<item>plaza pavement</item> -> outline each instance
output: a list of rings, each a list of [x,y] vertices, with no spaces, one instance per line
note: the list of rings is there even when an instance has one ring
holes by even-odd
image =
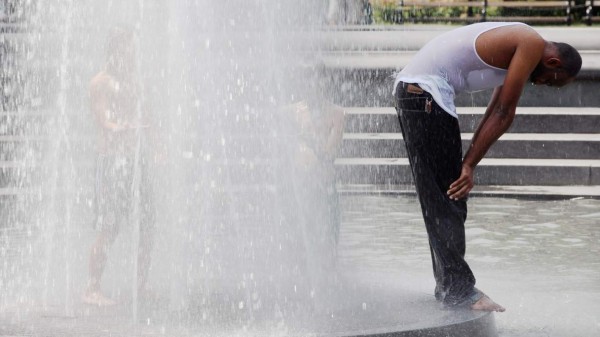
[[[474,197],[469,202],[469,213],[466,225],[467,245],[466,258],[475,274],[478,287],[496,301],[508,309],[505,313],[495,314],[499,337],[588,337],[600,335],[600,200],[580,198],[557,200],[527,200],[515,198],[496,198]],[[427,239],[417,199],[411,196],[352,194],[343,198],[344,213],[341,240],[341,260],[349,268],[354,268],[357,275],[381,279],[432,295],[434,285]]]
[[[548,200],[484,197],[473,196],[469,202],[469,216],[466,224],[467,246],[466,258],[478,279],[477,286],[508,309],[505,313],[494,314],[499,337],[588,337],[600,335],[600,215],[600,200],[587,198]],[[432,295],[434,284],[426,235],[417,200],[413,195],[358,193],[344,193],[341,198],[342,221],[339,252],[339,269],[349,278],[367,282],[376,282],[386,289],[403,289],[435,303]],[[130,308],[101,309],[75,304],[75,313],[67,316],[61,308],[51,307],[47,310],[24,303],[11,307],[4,304],[0,311],[0,337],[30,336],[124,336],[265,336],[250,330],[211,330],[201,324],[189,326],[180,324],[170,327],[166,317],[160,322],[148,319],[132,326]],[[85,246],[94,234],[91,230],[79,232],[79,244]],[[285,328],[272,327],[269,336],[286,336]],[[73,291],[77,293],[84,285],[76,284]],[[8,267],[5,263],[1,268],[4,274]],[[85,274],[85,268],[73,268]],[[19,246],[19,240],[13,240],[12,244]],[[77,259],[79,264],[85,265],[85,261]]]

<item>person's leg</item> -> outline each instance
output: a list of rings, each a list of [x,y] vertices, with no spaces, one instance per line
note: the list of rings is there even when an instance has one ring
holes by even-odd
[[[154,245],[154,228],[147,228],[143,222],[140,229],[140,244],[137,257],[138,261],[138,291],[142,297],[146,297],[151,296],[147,287],[148,276],[151,263],[151,255]]]
[[[82,299],[84,303],[102,306],[117,304],[116,302],[102,294],[100,284],[101,279],[107,262],[108,252],[115,240],[119,232],[119,227],[116,208],[118,193],[118,182],[115,178],[114,165],[114,158],[111,156],[100,155],[97,161],[95,194],[96,192],[96,225],[99,232],[91,248],[89,259],[89,278],[87,287]]]
[[[156,211],[154,201],[153,189],[148,174],[147,164],[142,162],[141,166],[140,199],[140,208],[141,212],[140,217],[140,238],[138,254],[138,290],[143,297],[151,296],[147,287],[148,276],[151,263],[151,256],[154,245]]]
[[[399,117],[415,184],[420,202],[429,239],[436,282],[436,297],[448,305],[457,305],[474,294],[475,278],[464,258],[465,250],[464,224],[467,212],[466,200],[454,201],[449,199],[446,193],[449,186],[460,174],[462,162],[462,152],[459,127],[457,120],[444,111],[431,100],[431,96],[426,93],[419,95],[405,92],[402,88],[398,88],[397,98]],[[426,109],[426,104],[430,104],[431,109]]]
[[[465,251],[465,242],[464,223],[466,219],[467,209],[465,200],[455,201],[449,199],[446,192],[449,186],[460,174],[462,163],[462,148],[458,121],[437,106],[428,93],[417,94],[419,90],[415,90],[411,93],[404,89],[402,82],[396,90],[396,106],[408,155],[428,234],[436,285],[436,298],[449,307],[469,305],[473,310],[504,311],[504,309],[474,287],[475,279],[472,272],[464,259]]]
[[[114,305],[116,302],[102,294],[100,285],[100,281],[106,265],[108,251],[117,237],[118,231],[116,226],[111,226],[101,230],[96,239],[91,249],[89,260],[89,281],[83,299],[84,303],[102,306],[110,305]]]

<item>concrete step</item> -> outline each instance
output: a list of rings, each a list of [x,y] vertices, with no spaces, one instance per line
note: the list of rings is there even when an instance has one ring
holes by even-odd
[[[323,67],[323,77],[328,80],[336,103],[343,106],[393,106],[392,88],[396,72],[402,69],[422,46],[435,37],[455,27],[450,25],[403,25],[388,27],[374,27],[367,30],[341,29],[323,32],[319,35],[322,51],[320,61]],[[582,69],[575,82],[560,89],[537,86],[526,86],[519,103],[522,106],[582,106],[595,107],[600,106],[600,84],[597,80],[600,76],[600,27],[534,27],[546,40],[570,43],[581,53],[583,61]],[[459,94],[456,99],[458,106],[486,106],[492,91],[487,90],[469,94]]]
[[[392,93],[396,70],[392,69],[334,68],[324,68],[322,76],[330,89],[330,94],[333,98],[335,103],[342,106],[379,107],[394,106],[394,101]],[[574,82],[561,88],[544,86],[526,85],[519,101],[519,107],[537,107],[541,106],[556,107],[572,106],[577,107],[596,107],[600,106],[600,83],[597,79],[600,78],[600,70],[592,74],[578,77]],[[478,92],[468,93],[461,93],[456,96],[455,102],[457,106],[487,106],[493,90],[483,90]]]
[[[512,127],[492,148],[486,158],[510,160],[514,158],[560,159],[562,167],[551,162],[538,161],[533,165],[525,165],[520,174],[494,176],[492,167],[506,167],[511,165],[501,162],[481,169],[481,178],[491,184],[515,184],[529,181],[533,185],[550,181],[554,184],[565,185],[574,182],[589,184],[592,166],[587,169],[578,161],[600,158],[600,108],[561,107],[557,108],[524,107],[519,109]],[[398,159],[394,165],[385,164],[390,160],[406,157],[404,146],[395,109],[388,107],[350,107],[346,109],[346,122],[344,139],[338,162],[341,181],[354,182],[357,175],[359,181],[376,184],[382,181],[410,181],[410,176],[405,166],[397,164],[406,159]],[[1,156],[0,161],[0,187],[34,188],[47,168],[41,158],[52,143],[51,137],[37,133],[41,128],[30,128],[35,134],[0,135]],[[81,164],[75,165],[85,177],[93,175],[93,161],[89,160],[94,148],[93,137],[71,135],[70,140],[73,146],[69,159]],[[474,130],[484,112],[484,108],[474,107],[458,107],[458,113],[466,148]],[[41,110],[16,116],[5,114],[10,117],[12,122],[25,121],[22,125],[34,125],[31,119],[44,123],[47,114]],[[232,135],[228,142],[232,152],[226,158],[236,158],[236,151],[249,141],[242,136]],[[243,154],[250,161],[254,158],[269,158],[268,152],[251,150],[250,146]],[[213,154],[213,166],[219,167],[218,156]],[[504,171],[520,170],[518,165]],[[547,171],[546,178],[535,177]],[[266,182],[270,174],[262,175]],[[197,158],[194,154],[189,158]],[[242,169],[247,166],[239,165]]]
[[[17,135],[28,135],[32,136],[37,135],[43,135],[52,129],[49,126],[51,122],[55,120],[56,116],[50,110],[30,110],[28,111],[6,111],[0,112],[0,136]]]
[[[43,146],[43,142],[41,142],[30,140],[21,140],[9,139],[5,136],[0,136],[0,161],[6,162],[15,161],[21,161],[27,158],[40,156],[40,150]]]
[[[0,168],[8,166],[21,165],[26,162],[28,166],[35,163],[40,163],[50,156],[54,155],[62,158],[66,156],[77,161],[90,157],[90,154],[94,153],[96,148],[95,138],[88,136],[73,136],[68,139],[68,147],[63,140],[59,143],[59,137],[42,136],[34,135],[0,135],[0,162],[2,162]],[[58,149],[52,147],[60,146]],[[60,153],[53,153],[57,150]]]
[[[563,159],[593,159],[600,158],[600,134],[529,134],[509,133],[502,136],[489,150],[486,157],[491,158],[530,158]],[[377,133],[373,134],[357,133],[345,133],[339,157],[366,157],[383,158],[406,157],[405,145],[401,133]],[[463,153],[466,153],[473,135],[472,133],[464,133],[460,135],[463,140]]]
[[[471,197],[504,197],[525,199],[529,198],[542,199],[557,199],[600,198],[600,185],[580,186],[582,185],[562,186],[528,185],[475,185],[469,195]],[[355,184],[339,185],[337,189],[338,193],[347,194],[383,194],[406,195],[416,195],[414,185],[391,185]]]
[[[387,70],[398,71],[406,66],[418,51],[418,49],[412,50],[382,51],[368,51],[363,50],[355,51],[331,51],[323,54],[320,59],[323,66],[328,69],[332,69],[348,71],[365,70],[379,70],[383,71]],[[580,79],[592,77],[600,72],[600,40],[595,50],[579,50],[582,57],[582,68],[578,76]],[[600,29],[595,32],[600,35]]]
[[[26,162],[10,161],[0,161],[0,188],[18,189],[23,188],[28,189],[34,184],[39,181],[39,175],[40,177],[39,169],[35,164]]]
[[[282,174],[291,164],[288,157],[280,156],[260,159],[234,158],[219,159],[200,157],[187,157],[184,153],[181,157],[175,159],[177,166],[171,168],[183,175],[189,175],[188,179],[194,183],[202,181],[205,186],[234,186],[259,185],[266,186],[272,184],[282,178]],[[22,190],[34,190],[55,183],[60,186],[66,184],[78,186],[82,190],[89,190],[93,189],[96,171],[96,160],[94,156],[89,156],[85,159],[71,159],[62,161],[0,161],[0,188],[6,192]],[[167,162],[163,164],[157,164],[153,173],[164,172],[172,163]],[[151,178],[159,180],[165,178],[156,176]]]
[[[518,107],[516,115],[509,132],[522,133],[598,133],[600,129],[600,108],[596,107]],[[396,112],[393,107],[346,107],[345,112],[345,132],[356,133],[378,133],[401,132]],[[474,132],[481,118],[485,112],[485,107],[456,107],[462,132]]]
[[[324,51],[320,59],[324,67],[329,69],[360,70],[400,70],[407,64],[417,51],[434,38],[443,33],[457,27],[446,25],[403,25],[399,27],[384,27],[367,30],[339,30],[322,32],[319,36],[320,48]],[[597,76],[600,72],[600,27],[533,27],[539,32],[541,36],[548,40],[569,43],[579,51],[583,61],[579,78],[588,78]]]
[[[362,29],[345,29],[341,27],[327,31],[320,32],[319,36],[321,49],[328,50],[349,52],[352,51],[413,51],[418,50],[426,43],[441,34],[457,27],[453,25],[439,24],[404,24],[402,25],[387,25],[383,26],[371,25]],[[600,45],[600,27],[551,27],[535,26],[533,27],[544,39],[568,43],[580,51],[593,50],[598,50]]]
[[[477,167],[475,173],[475,182],[479,185],[548,185],[552,186],[569,185],[580,185],[585,186],[600,185],[600,160],[527,159],[523,158],[484,158]],[[335,163],[340,183],[345,184],[384,184],[399,185],[412,183],[412,179],[408,159],[404,158],[338,158]]]
[[[528,198],[557,199],[584,198],[600,198],[600,185],[582,185],[560,186],[536,185],[475,185],[469,196]],[[0,188],[0,229],[7,227],[2,224],[11,224],[11,226],[27,223],[27,219],[32,213],[28,211],[34,205],[41,203],[44,195],[40,189],[20,189]],[[338,184],[337,189],[338,193],[347,194],[356,194],[365,193],[416,195],[414,185],[410,184],[395,185],[391,184]],[[94,195],[90,192],[85,206],[94,207],[88,203]],[[256,186],[255,191],[263,191],[265,186]],[[241,192],[247,192],[246,188]]]
[[[586,185],[593,179],[591,173],[594,169],[592,165],[588,168],[580,160],[600,158],[599,153],[600,108],[519,108],[512,127],[489,151],[487,158],[506,159],[489,166],[486,158],[478,170],[478,178],[484,184],[536,184],[567,185],[575,183]],[[395,109],[391,108],[346,108],[346,130],[338,164],[341,182],[383,183],[390,182],[405,183],[411,179],[406,159],[394,162],[394,158],[405,158],[406,154]],[[474,130],[484,112],[485,108],[470,108],[458,107],[459,119],[463,132],[462,137],[464,150],[469,145]],[[525,158],[526,166],[509,166],[512,158]],[[529,162],[533,158],[562,160]],[[390,165],[384,158],[391,159],[394,165]],[[369,158],[375,158],[373,163]]]
[[[27,25],[23,23],[12,23],[0,22],[0,34],[7,35],[5,36],[17,35],[21,35],[26,36],[25,30],[26,32]]]
[[[266,133],[249,136],[241,134],[222,135],[209,139],[194,136],[187,134],[176,144],[170,144],[171,154],[176,161],[181,159],[209,157],[213,160],[230,159],[234,158],[249,161],[258,161],[271,158],[280,158],[284,148],[289,147],[287,142]],[[59,151],[58,156],[70,158],[75,161],[83,161],[95,157],[97,149],[97,141],[94,135],[69,135],[66,140],[48,136],[11,135],[5,136],[0,135],[0,162],[41,162],[55,151]],[[291,137],[291,142],[295,139]],[[64,145],[68,142],[68,146]]]

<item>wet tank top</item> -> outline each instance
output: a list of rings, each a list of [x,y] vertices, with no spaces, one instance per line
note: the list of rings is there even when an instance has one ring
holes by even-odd
[[[476,52],[475,43],[479,35],[494,28],[523,23],[487,22],[469,25],[449,31],[438,36],[425,45],[413,58],[407,66],[397,75],[394,87],[401,81],[407,83],[416,83],[432,95],[437,104],[451,115],[457,117],[454,101],[455,95],[462,92],[471,92],[494,88],[502,84],[508,70],[491,66],[484,62]]]

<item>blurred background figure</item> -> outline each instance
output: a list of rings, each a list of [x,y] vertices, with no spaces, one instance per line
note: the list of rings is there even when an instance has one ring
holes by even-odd
[[[7,10],[6,6],[3,1],[0,1],[0,22],[4,21],[8,16],[7,15]]]
[[[296,193],[301,197],[300,205],[302,217],[306,223],[305,227],[310,228],[312,232],[316,232],[324,234],[312,236],[319,242],[315,242],[317,251],[330,252],[325,254],[331,259],[323,259],[325,269],[332,269],[334,266],[340,226],[340,214],[334,162],[342,141],[344,116],[342,108],[328,102],[309,102],[304,100],[292,104],[290,108],[297,130],[297,146],[296,151],[293,155],[296,172],[299,182]]]
[[[329,0],[329,6],[327,16],[327,22],[331,25],[347,25],[370,24],[372,23],[372,8],[369,0]]]
[[[91,250],[89,262],[89,279],[87,288],[82,299],[84,303],[102,306],[115,304],[115,301],[102,293],[100,283],[107,260],[107,254],[124,224],[132,225],[139,222],[139,249],[137,259],[137,273],[138,292],[144,296],[150,261],[150,253],[152,248],[154,227],[154,211],[152,199],[151,186],[148,180],[148,160],[145,134],[150,126],[141,108],[141,84],[136,73],[136,52],[134,34],[131,29],[118,27],[111,30],[108,37],[105,69],[96,74],[90,83],[90,96],[91,108],[98,129],[97,148],[98,153],[97,160],[95,188],[97,218],[95,223],[98,234]]]

